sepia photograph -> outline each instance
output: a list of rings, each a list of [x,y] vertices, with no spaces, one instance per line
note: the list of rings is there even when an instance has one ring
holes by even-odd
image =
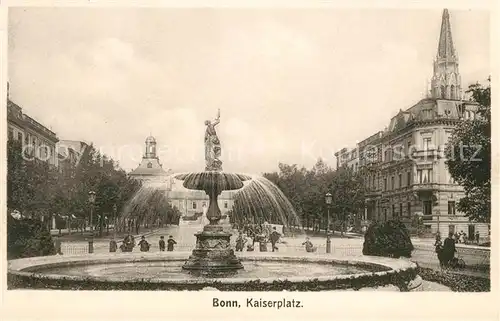
[[[332,291],[401,292],[490,292],[491,208],[491,113],[490,12],[486,9],[417,8],[255,8],[49,7],[9,7],[7,14],[6,82],[5,156],[6,292],[26,290],[67,291],[169,291],[256,292],[252,297],[210,296],[209,307],[294,309],[305,307],[301,296],[259,297],[258,292],[323,292]]]

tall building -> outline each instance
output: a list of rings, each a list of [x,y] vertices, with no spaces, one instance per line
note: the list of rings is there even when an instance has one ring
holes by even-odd
[[[28,157],[32,157],[40,160],[45,161],[54,166],[57,166],[57,158],[56,145],[59,140],[55,133],[23,112],[22,108],[12,101],[9,94],[9,83],[7,86],[7,117],[8,139],[21,141],[23,145],[23,150]]]
[[[359,168],[363,170],[367,192],[365,196],[365,211],[360,214],[366,224],[372,221],[383,221],[395,218],[403,222],[410,228],[415,227],[416,217],[421,217],[426,231],[432,233],[439,231],[444,234],[449,232],[464,231],[471,239],[478,230],[482,238],[490,233],[488,224],[469,222],[467,217],[457,210],[457,203],[464,195],[463,188],[454,182],[446,167],[444,152],[447,142],[457,124],[475,118],[478,106],[475,102],[462,100],[462,93],[457,55],[453,42],[448,10],[444,9],[443,13],[437,53],[431,82],[432,86],[428,96],[406,110],[401,110],[389,121],[389,125],[385,130],[374,134],[357,144],[357,154],[346,148],[336,153],[338,166],[346,165],[355,170],[352,164],[359,163]]]

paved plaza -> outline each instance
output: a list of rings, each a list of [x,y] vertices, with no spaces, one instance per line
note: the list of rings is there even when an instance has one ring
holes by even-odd
[[[178,243],[175,247],[175,251],[184,252],[190,252],[194,248],[195,242],[194,234],[198,229],[194,227],[180,227],[175,226],[144,233],[146,239],[151,245],[150,252],[159,252],[158,242],[161,235],[167,237],[171,234]],[[489,277],[488,269],[490,257],[488,248],[466,245],[457,245],[458,256],[464,259],[465,263],[469,268],[461,270],[453,271],[455,273],[476,276]],[[298,254],[308,256],[322,254],[326,253],[326,239],[323,237],[310,237],[311,242],[318,248],[316,253],[307,253],[302,243],[305,241],[305,235],[298,235],[294,237],[283,237],[281,241],[278,245],[278,249],[275,253],[276,255],[289,254]],[[439,263],[431,239],[417,239],[413,241],[415,249],[410,260],[415,262],[424,267],[439,270]],[[356,237],[342,238],[331,238],[331,254],[337,256],[362,256],[363,239],[360,235]],[[86,254],[88,251],[88,241],[73,241],[71,242],[62,242],[62,250],[63,254],[71,255]],[[99,239],[94,242],[94,253],[105,253],[109,251],[109,242],[104,239]],[[254,252],[237,252],[238,255],[243,255],[250,254],[260,251],[257,243]],[[140,247],[136,246],[133,251],[138,252]],[[140,241],[140,236],[136,236],[136,242]],[[271,247],[268,243],[268,251],[271,251]],[[235,236],[234,234],[231,241],[234,242]]]

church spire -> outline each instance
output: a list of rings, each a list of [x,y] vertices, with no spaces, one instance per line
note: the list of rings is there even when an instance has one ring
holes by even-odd
[[[437,59],[452,59],[456,58],[455,55],[455,51],[452,38],[451,27],[449,17],[448,9],[444,9],[442,16],[441,30],[440,35],[438,48],[438,52]]]
[[[436,59],[434,62],[434,72],[431,83],[432,83],[432,97],[437,99],[460,100],[461,98],[461,79],[458,68],[458,58],[453,43],[449,12],[444,8],[442,16],[441,28]]]

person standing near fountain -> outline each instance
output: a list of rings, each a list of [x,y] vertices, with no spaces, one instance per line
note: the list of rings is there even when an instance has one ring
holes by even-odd
[[[166,246],[164,238],[164,236],[161,236],[160,239],[159,243],[159,247],[160,251],[165,251],[165,246]]]
[[[221,155],[221,148],[220,141],[217,135],[215,128],[220,122],[220,108],[218,111],[217,117],[213,123],[209,120],[205,121],[206,128],[205,137],[205,149],[206,171],[222,171],[222,162],[218,159]]]
[[[141,240],[138,244],[140,247],[140,251],[143,252],[148,252],[150,247],[149,243],[145,240],[145,236],[143,236],[142,235]]]
[[[276,244],[280,238],[281,235],[278,231],[277,233],[276,227],[273,227],[273,230],[271,234],[270,235],[270,239],[272,247],[272,252],[273,252],[278,249],[276,245]]]
[[[178,243],[174,240],[172,235],[170,235],[168,241],[167,240],[168,245],[167,247],[167,251],[173,251],[174,249],[174,245]]]

